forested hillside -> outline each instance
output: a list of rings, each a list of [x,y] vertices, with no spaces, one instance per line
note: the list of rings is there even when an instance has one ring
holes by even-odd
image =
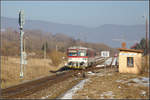
[[[58,33],[54,35],[55,34],[49,33],[44,34],[44,32],[40,30],[24,30],[24,31],[25,49],[29,56],[43,57],[43,49],[44,44],[46,45],[47,49],[47,56],[49,56],[50,52],[57,49],[59,51],[65,53],[67,48],[71,46],[75,46],[79,45],[89,47],[94,49],[99,52],[102,50],[108,50],[112,51],[113,54],[114,50],[114,49],[104,44],[98,43],[89,43],[82,41],[79,40],[81,39],[75,39],[71,37],[67,36],[66,35],[62,33]],[[1,32],[1,51],[2,55],[7,56],[19,56],[20,54],[20,33],[13,29],[9,28]]]

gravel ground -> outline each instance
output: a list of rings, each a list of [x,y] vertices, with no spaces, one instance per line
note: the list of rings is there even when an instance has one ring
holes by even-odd
[[[83,88],[78,90],[73,96],[72,98],[75,99],[116,99],[114,98],[119,99],[140,99],[138,98],[144,99],[148,99],[149,97],[149,79],[148,74],[137,75],[131,74],[120,74],[118,71],[117,73],[115,68],[107,70],[103,69],[102,69],[94,73],[92,72],[88,72],[87,76],[89,81],[84,84]]]

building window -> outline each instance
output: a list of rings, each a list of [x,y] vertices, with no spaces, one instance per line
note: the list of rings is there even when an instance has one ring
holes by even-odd
[[[130,67],[134,67],[134,64],[133,57],[127,57],[127,66]]]

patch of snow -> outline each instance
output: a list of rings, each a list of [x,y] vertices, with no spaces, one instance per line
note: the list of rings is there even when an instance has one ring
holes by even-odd
[[[96,58],[95,57],[96,61],[99,61],[105,58]]]
[[[123,84],[128,82],[129,81],[121,80],[117,80],[115,81]]]
[[[104,76],[104,74],[102,73],[98,73],[97,76]]]
[[[132,78],[134,79],[129,79],[137,83],[140,83],[142,81],[138,78]]]
[[[112,63],[112,65],[116,65],[117,61],[117,58],[115,57]]]
[[[95,67],[104,67],[104,65],[98,65]]]
[[[141,90],[140,94],[143,96],[146,96],[146,91],[142,90]]]
[[[129,81],[133,81],[140,85],[142,85],[146,87],[149,87],[149,78],[143,77],[141,79],[137,78],[130,79]]]
[[[95,75],[95,73],[94,73],[90,71],[89,70],[88,75]]]
[[[116,82],[123,82],[123,80],[116,80]]]
[[[110,76],[113,74],[109,73],[106,75]]]
[[[119,82],[123,84],[126,83],[129,85],[133,84],[135,86],[141,85],[147,87],[149,87],[149,78],[143,77],[141,78],[136,78],[130,79],[126,81],[122,80],[116,80],[116,82]],[[131,81],[135,82],[136,83],[132,83]]]
[[[149,82],[149,78],[145,77],[142,77],[142,81],[144,81]]]
[[[118,88],[121,88],[121,86],[118,86]]]
[[[42,99],[46,99],[50,96],[52,95],[47,95],[47,96],[40,98]]]
[[[91,74],[93,72],[89,71],[88,74]]]
[[[112,61],[112,57],[110,58],[108,58],[104,63],[104,65],[110,65]]]
[[[101,96],[100,99],[104,99],[104,96],[106,96],[111,99],[113,99],[115,95],[114,96],[112,91],[106,91],[108,92],[104,92],[99,96]]]
[[[88,81],[90,79],[86,79],[81,81],[71,89],[66,92],[63,97],[59,98],[62,99],[72,99],[72,97],[75,93],[76,92],[80,89],[82,89],[84,85],[84,83]]]

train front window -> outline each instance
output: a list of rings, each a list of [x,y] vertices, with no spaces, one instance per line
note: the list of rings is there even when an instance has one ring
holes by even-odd
[[[77,56],[77,51],[75,50],[69,50],[68,52],[68,56]]]
[[[84,50],[79,50],[78,52],[78,56],[86,56],[86,51]]]

